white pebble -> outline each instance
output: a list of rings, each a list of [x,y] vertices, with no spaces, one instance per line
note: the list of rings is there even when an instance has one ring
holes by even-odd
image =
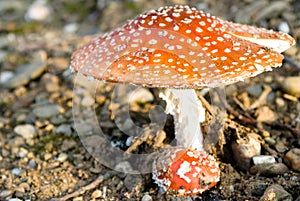
[[[4,71],[0,73],[0,83],[3,84],[4,83],[14,76],[14,73],[10,71]]]
[[[274,157],[275,156],[265,155],[258,155],[260,156],[255,156],[252,158],[253,162],[255,165],[262,164],[268,164],[275,163],[276,161]]]
[[[68,155],[64,153],[60,153],[62,154],[58,154],[60,155],[58,156],[57,161],[62,162],[66,161],[66,160],[68,157]]]
[[[35,127],[30,124],[25,124],[23,125],[18,125],[14,128],[14,132],[20,135],[25,139],[29,139],[33,138],[36,133]]]
[[[289,26],[287,22],[281,22],[278,26],[278,30],[285,33],[289,33],[290,31],[290,30]]]
[[[15,168],[13,169],[12,170],[12,174],[18,176],[21,174],[21,170],[19,168]]]
[[[152,201],[153,200],[151,196],[149,195],[144,195],[141,200],[142,201]]]

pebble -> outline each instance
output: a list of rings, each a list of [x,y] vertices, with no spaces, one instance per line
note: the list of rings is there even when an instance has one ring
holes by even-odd
[[[96,190],[92,193],[91,198],[94,199],[102,197],[102,191],[101,191],[98,189]]]
[[[47,105],[37,106],[33,111],[33,112],[36,116],[40,118],[44,118],[47,119],[57,115],[61,112],[62,112],[62,108],[60,106],[56,105],[49,104]]]
[[[251,181],[248,183],[247,184],[245,188],[245,192],[248,194],[249,192],[251,195],[262,196],[264,192],[268,186],[269,185],[265,182],[261,181],[257,180],[259,181]]]
[[[8,199],[8,201],[23,201],[21,199],[17,198],[12,198]]]
[[[61,146],[61,150],[63,151],[67,151],[75,147],[77,144],[74,140],[70,139],[71,140],[64,140]]]
[[[25,139],[31,139],[35,136],[36,132],[36,130],[34,126],[30,124],[26,124],[22,125],[18,125],[14,128],[14,132],[18,134],[19,135],[20,135]]]
[[[231,144],[231,146],[234,156],[235,160],[240,168],[243,170],[247,170],[250,168],[251,160],[253,156],[260,155],[261,149],[261,147],[258,135],[254,134],[250,134],[252,135],[248,135],[248,139],[239,139]]]
[[[59,78],[55,75],[53,75],[49,73],[45,73],[42,77],[42,82],[45,86],[46,90],[49,92],[54,92],[59,90],[60,89],[59,82]]]
[[[25,193],[25,189],[23,187],[19,186],[18,186],[14,188],[15,192],[15,196],[18,197],[22,198],[23,197]]]
[[[275,163],[276,161],[274,156],[266,155],[258,155],[260,156],[255,156],[252,158],[253,162],[255,165],[262,164],[266,164]]]
[[[276,97],[275,101],[276,105],[276,106],[281,108],[285,106],[286,105],[284,99],[280,97]]]
[[[47,1],[45,0],[35,0],[28,8],[28,9],[25,15],[25,19],[28,21],[47,21],[51,15],[51,9],[47,3]]]
[[[252,96],[253,96],[257,98],[259,97],[263,90],[262,86],[259,84],[255,84],[257,85],[252,85],[246,88],[247,93],[248,93]]]
[[[79,196],[81,197],[77,197],[72,200],[73,201],[83,201],[84,200],[83,197]]]
[[[14,76],[14,73],[10,71],[4,71],[0,73],[0,84],[4,84],[6,82]]]
[[[258,174],[264,176],[271,176],[284,174],[287,170],[288,172],[288,168],[285,164],[281,163],[271,163],[269,164],[261,164],[255,165],[250,168],[250,173],[253,174]]]
[[[289,26],[287,22],[284,21],[282,22],[278,25],[278,30],[285,33],[289,33],[290,31],[290,30]]]
[[[55,125],[59,125],[64,123],[68,120],[64,117],[66,116],[58,115],[60,116],[55,116],[50,119],[50,122],[54,124]]]
[[[35,168],[36,167],[36,163],[34,159],[31,159],[28,163],[28,164],[31,168]]]
[[[269,84],[273,83],[274,80],[272,76],[267,76],[264,78],[264,82]]]
[[[140,175],[131,174],[127,174],[124,180],[124,185],[126,186],[127,190],[132,191],[133,189],[138,190],[141,192],[143,191],[144,185],[143,177]]]
[[[260,201],[292,201],[293,199],[291,195],[281,186],[277,184],[274,184],[272,185],[266,189],[263,195],[260,199]]]
[[[84,96],[81,102],[81,105],[85,107],[89,107],[94,105],[95,101],[93,100],[95,99],[90,96]]]
[[[295,96],[299,98],[300,96],[300,76],[295,76],[291,77],[288,77],[284,78],[284,79],[280,84],[280,85],[285,92],[291,95]]]
[[[68,135],[68,136],[72,134],[71,125],[67,124],[62,124],[56,128],[55,131],[56,133],[61,134]]]
[[[273,145],[272,146],[276,144],[276,140],[270,137],[265,137],[264,139],[269,145]]]
[[[151,196],[149,195],[144,195],[141,200],[142,201],[152,201],[153,200]]]
[[[63,32],[70,33],[74,33],[78,30],[79,26],[77,23],[68,23],[70,24],[66,24],[63,29],[65,31]]]
[[[31,62],[33,63],[26,64],[19,67],[18,68],[15,73],[13,77],[8,80],[7,81],[4,85],[5,87],[10,88],[15,88],[20,86],[25,85],[32,79],[39,77],[46,68],[46,63],[42,62]]]
[[[57,161],[62,162],[66,161],[68,157],[69,156],[65,153],[60,153],[57,159]]]
[[[11,171],[13,175],[19,176],[21,174],[21,170],[18,168],[13,168],[15,169],[11,169],[13,170]]]
[[[293,170],[300,172],[300,149],[298,148],[294,148],[290,150],[285,154],[284,158],[284,162],[290,166]]]
[[[26,149],[22,147],[21,146],[17,155],[18,157],[22,158],[26,157],[29,151]]]
[[[284,137],[283,139],[277,141],[275,145],[275,149],[279,152],[282,153],[287,151],[288,149],[288,148],[284,142],[283,141]]]
[[[4,190],[0,192],[0,198],[5,198],[13,194],[13,191],[9,190]]]
[[[52,154],[50,153],[45,153],[44,155],[44,159],[45,161],[49,160],[52,156]]]

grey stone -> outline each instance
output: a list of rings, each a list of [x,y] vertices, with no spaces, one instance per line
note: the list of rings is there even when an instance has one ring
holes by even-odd
[[[4,190],[0,192],[0,196],[1,200],[3,198],[5,198],[13,194],[13,191],[9,190]]]
[[[288,172],[288,168],[285,164],[281,163],[271,163],[269,164],[259,164],[255,165],[250,168],[250,173],[253,174],[258,174],[264,176],[271,176],[284,174],[287,170]]]
[[[50,118],[59,114],[60,113],[62,108],[61,107],[57,105],[53,105],[49,104],[50,105],[44,105],[36,107],[33,111],[33,112],[37,117],[42,118]]]
[[[291,195],[286,191],[285,191],[283,187],[277,184],[274,184],[266,189],[263,195],[260,199],[260,201],[292,201],[293,199]]]
[[[28,163],[30,167],[35,168],[36,167],[36,163],[34,159],[31,159]]]
[[[4,71],[0,73],[0,84],[4,84],[6,82],[14,76],[14,73],[10,71]]]
[[[247,93],[248,93],[253,96],[257,98],[259,97],[263,90],[261,85],[259,84],[255,85],[253,85],[246,88]]]
[[[152,201],[153,200],[151,196],[149,195],[144,195],[141,200],[142,201]]]
[[[19,168],[16,168],[12,169],[12,174],[15,175],[19,176],[21,174],[21,170]]]
[[[55,131],[55,132],[59,134],[70,135],[72,134],[71,126],[68,124],[62,124],[56,128]]]
[[[15,88],[26,84],[29,83],[30,80],[39,77],[46,68],[46,63],[42,62],[31,62],[33,63],[26,64],[19,67],[16,71],[16,72],[12,78],[8,80],[7,81],[4,85],[6,87],[11,88]]]

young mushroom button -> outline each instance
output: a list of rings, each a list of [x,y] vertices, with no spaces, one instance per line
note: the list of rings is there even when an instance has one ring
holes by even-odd
[[[165,88],[160,95],[167,103],[166,111],[174,115],[177,145],[185,147],[191,152],[182,153],[175,150],[175,160],[181,155],[185,158],[192,159],[188,153],[192,152],[200,157],[215,161],[204,154],[201,129],[199,123],[204,121],[204,110],[194,90],[206,87],[216,87],[231,84],[259,74],[265,71],[270,71],[274,67],[281,67],[283,56],[279,54],[295,44],[295,40],[288,34],[251,26],[228,22],[187,6],[180,5],[176,6],[162,7],[157,10],[152,10],[135,18],[123,26],[92,41],[75,51],[73,55],[70,68],[86,76],[101,80],[122,83],[127,83],[151,87]],[[189,169],[197,171],[200,169],[193,165],[199,163],[201,171],[209,167],[201,168],[200,159],[194,163],[190,161],[181,163],[179,171],[175,177],[172,168],[180,163],[170,166],[171,170],[170,175],[162,171],[154,174],[158,179],[158,183],[167,188],[179,189],[178,185],[174,185],[159,181],[165,176],[171,178],[179,177],[189,183],[186,176],[191,174]],[[194,173],[200,187],[210,188],[218,179],[206,181],[202,180],[208,176],[204,175]],[[204,190],[197,190],[192,179],[193,188],[183,185],[179,188],[191,194],[200,193]],[[213,165],[214,171],[218,172],[217,165]],[[181,166],[186,166],[189,170],[182,170]],[[202,174],[212,172],[208,170]]]

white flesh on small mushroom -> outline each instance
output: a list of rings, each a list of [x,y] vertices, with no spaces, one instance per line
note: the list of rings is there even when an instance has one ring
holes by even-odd
[[[189,148],[199,149],[203,149],[203,136],[200,123],[205,121],[205,110],[202,105],[201,101],[198,98],[195,90],[191,89],[165,89],[158,95],[167,102],[166,109],[166,113],[173,115],[175,128],[175,137],[177,142],[177,146],[181,146]]]

